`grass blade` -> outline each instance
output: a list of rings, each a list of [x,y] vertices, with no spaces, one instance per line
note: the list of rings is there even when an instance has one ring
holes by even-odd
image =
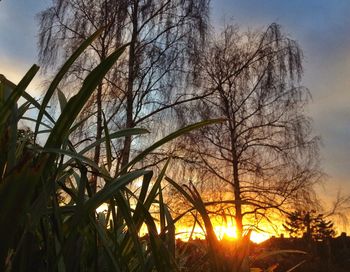
[[[100,28],[102,29],[99,29],[94,33],[80,45],[72,55],[65,63],[55,77],[51,83],[44,97],[43,101],[39,110],[38,117],[37,116],[38,123],[40,123],[44,114],[44,112],[54,92],[62,79],[75,61],[90,44],[101,34],[104,29],[105,28]],[[38,129],[39,131],[39,125],[37,124],[35,128],[35,134],[36,136]]]
[[[138,170],[126,174],[109,182],[104,188],[99,191],[91,198],[85,203],[84,208],[84,209],[86,213],[90,212],[94,210],[98,207],[104,202],[108,199],[112,197],[117,191],[122,189],[124,186],[142,176],[149,174],[151,171],[142,170]]]
[[[180,129],[175,132],[172,133],[158,141],[146,149],[138,155],[132,160],[122,169],[119,171],[122,173],[135,164],[144,158],[144,157],[157,148],[172,140],[193,130],[209,125],[221,122],[222,122],[226,119],[214,119],[212,120],[207,120],[190,125]]]
[[[82,87],[78,93],[70,99],[65,107],[65,111],[61,114],[54,127],[46,142],[45,147],[51,147],[55,148],[59,147],[68,136],[70,127],[93,92],[98,85],[102,80],[105,75],[110,69],[114,64],[125,49],[127,45],[124,45],[117,50],[108,57],[91,72],[85,79]]]
[[[65,107],[67,103],[67,100],[63,92],[58,88],[57,89],[57,94],[58,98],[61,111],[62,112],[63,112]]]
[[[2,127],[7,121],[14,107],[16,107],[16,103],[32,80],[39,69],[39,66],[35,65],[34,64],[19,83],[14,89],[4,103],[4,104],[0,109],[0,126]],[[0,132],[2,132],[1,129]]]
[[[103,128],[105,136],[105,144],[106,150],[107,164],[109,172],[112,166],[112,159],[111,144],[110,133],[109,135],[108,125],[105,116],[105,115],[102,111],[103,115]]]

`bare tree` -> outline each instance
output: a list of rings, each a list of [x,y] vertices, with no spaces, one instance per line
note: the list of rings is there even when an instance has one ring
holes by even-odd
[[[312,186],[321,176],[318,165],[318,138],[312,136],[310,120],[305,116],[305,109],[309,96],[308,90],[300,86],[302,71],[302,53],[297,43],[281,33],[279,25],[273,24],[264,31],[242,33],[237,27],[229,26],[219,36],[215,36],[204,51],[198,68],[202,73],[197,77],[203,92],[211,94],[179,112],[180,122],[197,119],[205,119],[223,117],[226,121],[191,134],[181,147],[188,151],[185,156],[193,161],[192,173],[205,184],[218,182],[226,184],[226,192],[232,192],[230,197],[232,201],[238,236],[241,237],[244,230],[244,226],[265,219],[269,220],[269,211],[282,211],[289,205],[312,200],[313,196]]]
[[[205,36],[207,25],[209,4],[207,0],[153,0],[149,1],[137,0],[100,0],[96,1],[88,0],[56,0],[51,7],[40,14],[39,53],[41,63],[46,67],[58,67],[61,57],[71,53],[78,44],[92,33],[101,27],[105,27],[103,34],[91,47],[75,66],[68,81],[76,83],[80,82],[86,72],[90,71],[95,64],[103,60],[112,51],[121,44],[130,42],[128,52],[115,68],[110,71],[104,82],[100,84],[95,95],[81,116],[85,117],[92,113],[96,112],[95,128],[86,130],[90,136],[100,139],[103,132],[103,111],[110,128],[131,128],[137,126],[151,126],[158,114],[176,105],[193,99],[193,94],[189,94],[185,89],[181,89],[186,79],[186,66],[194,60],[191,54]],[[116,144],[116,171],[128,163],[131,151],[132,141],[131,137],[126,137],[124,143]],[[96,146],[94,157],[96,163],[100,163],[101,146]],[[68,93],[70,88],[65,88]]]

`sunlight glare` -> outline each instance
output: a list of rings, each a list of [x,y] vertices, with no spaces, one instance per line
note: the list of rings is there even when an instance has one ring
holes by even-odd
[[[222,240],[223,238],[232,240],[237,238],[236,227],[231,225],[230,226],[218,225],[216,226],[214,226],[214,231],[219,240]]]
[[[261,232],[252,231],[251,234],[250,240],[255,243],[260,243],[265,241],[270,238],[269,234]]]

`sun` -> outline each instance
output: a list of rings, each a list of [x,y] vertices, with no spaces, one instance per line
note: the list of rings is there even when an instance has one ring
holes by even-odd
[[[216,225],[215,227],[214,225],[214,230],[219,240],[226,239],[230,240],[234,240],[237,239],[237,235],[236,228],[235,226]],[[250,240],[255,243],[260,243],[265,241],[269,239],[270,237],[271,236],[267,233],[262,232],[252,231],[250,235]]]
[[[214,231],[219,240],[222,240],[223,238],[231,240],[233,240],[237,238],[237,234],[236,227],[231,225],[218,225],[214,226]]]

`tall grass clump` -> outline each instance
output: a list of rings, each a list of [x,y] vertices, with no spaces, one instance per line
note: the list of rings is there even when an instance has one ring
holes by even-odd
[[[108,156],[112,140],[123,137],[147,133],[147,130],[136,128],[110,132],[105,124],[103,138],[86,146],[78,151],[70,140],[70,136],[78,126],[77,117],[101,80],[118,59],[128,45],[120,47],[87,75],[80,89],[68,101],[60,92],[61,112],[58,118],[54,118],[45,110],[59,84],[79,55],[102,33],[101,29],[86,40],[65,63],[52,81],[40,104],[25,91],[39,69],[35,64],[15,87],[8,83],[5,77],[0,78],[0,238],[0,271],[168,271],[176,271],[174,224],[167,205],[163,202],[161,184],[167,165],[165,165],[158,177],[153,177],[153,171],[141,169],[131,170],[133,166],[159,146],[191,130],[213,122],[209,121],[189,126],[171,134],[157,142],[132,159],[128,165],[116,173],[110,174],[111,165],[97,165],[86,155],[97,145],[105,145]],[[89,178],[92,172],[98,176],[104,186],[96,194],[90,186]],[[33,132],[21,133],[17,125],[21,119],[32,121],[35,128]],[[153,205],[159,206],[161,219],[160,234],[158,233],[156,221],[150,212]],[[136,180],[143,182],[138,194],[131,192],[126,186]],[[41,133],[47,133],[45,144],[41,146],[35,143]],[[36,118],[25,116],[26,112],[33,107],[39,112]],[[139,231],[144,224],[147,228],[147,238],[139,238]],[[97,213],[96,209],[103,204],[107,205],[108,209],[107,213]],[[26,102],[17,108],[17,102],[22,97]],[[62,195],[70,201],[62,203]],[[17,139],[21,135],[21,142]]]

